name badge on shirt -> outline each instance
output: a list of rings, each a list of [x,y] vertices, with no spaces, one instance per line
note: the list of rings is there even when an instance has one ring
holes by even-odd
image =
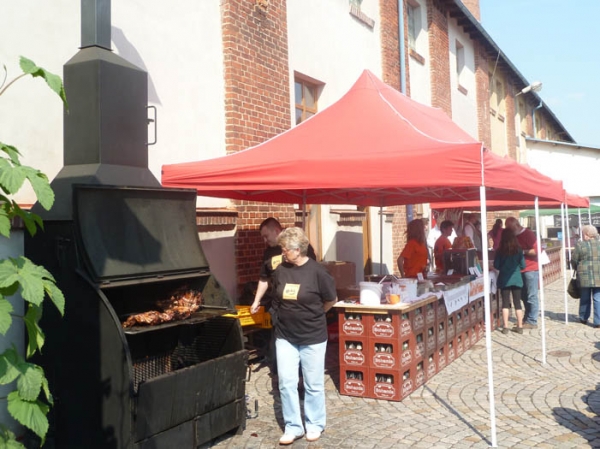
[[[284,286],[282,298],[285,300],[297,300],[300,287],[300,284],[292,284],[286,283],[285,288]]]
[[[283,260],[283,256],[281,255],[277,255],[279,256],[273,256],[271,259],[271,266],[272,270],[274,270],[281,264]]]

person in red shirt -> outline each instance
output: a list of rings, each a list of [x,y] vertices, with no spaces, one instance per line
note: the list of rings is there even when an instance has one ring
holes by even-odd
[[[428,251],[426,242],[425,227],[423,220],[416,219],[409,222],[407,230],[407,243],[397,260],[398,268],[402,277],[409,277],[416,278],[419,272],[425,274],[429,260]]]
[[[441,235],[436,241],[434,247],[434,257],[436,272],[441,273],[445,273],[444,262],[444,251],[452,248],[452,244],[449,239],[449,237],[453,231],[454,224],[451,220],[446,220],[441,223],[440,227]]]
[[[539,288],[538,251],[536,234],[529,229],[522,226],[515,217],[508,217],[505,221],[505,227],[512,230],[515,234],[518,242],[523,250],[525,261],[525,269],[521,271],[523,282],[522,298],[525,308],[525,313],[523,329],[536,329],[539,312],[539,302],[538,298]]]

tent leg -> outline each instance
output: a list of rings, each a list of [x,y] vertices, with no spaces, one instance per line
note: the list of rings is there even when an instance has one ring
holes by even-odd
[[[546,347],[545,322],[544,291],[543,270],[543,266],[538,261],[539,290],[538,297],[540,308],[538,317],[541,321],[542,359],[542,364],[546,365]],[[537,196],[535,198],[536,233],[537,252],[538,260],[542,249],[541,244],[539,209],[539,200]]]
[[[492,447],[497,447],[496,422],[493,375],[492,352],[492,340],[490,286],[488,246],[488,238],[482,238],[483,278],[484,276],[484,305],[486,333],[485,332],[486,344],[486,350],[488,369],[489,400],[490,414],[490,423]],[[481,214],[482,229],[481,230],[482,236],[487,236],[487,221],[485,217],[487,216],[485,187],[481,185],[480,190]]]
[[[565,222],[566,219],[565,206],[564,202],[561,206],[561,220],[562,242],[562,250],[563,262],[561,265],[561,273],[563,278],[564,294],[565,321],[565,324],[568,324],[568,308],[567,285],[567,270],[565,265],[566,263],[566,245]]]

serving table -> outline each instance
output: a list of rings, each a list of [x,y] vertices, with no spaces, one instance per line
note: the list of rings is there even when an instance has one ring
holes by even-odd
[[[396,401],[401,401],[459,357],[485,335],[484,314],[484,298],[477,286],[481,281],[477,280],[464,286],[467,296],[457,307],[455,302],[449,314],[446,306],[447,302],[443,297],[458,292],[449,286],[446,291],[423,295],[417,302],[368,306],[340,300],[334,307],[338,314],[339,338],[340,393],[345,395]],[[499,304],[495,294],[490,294],[493,329],[500,323]]]

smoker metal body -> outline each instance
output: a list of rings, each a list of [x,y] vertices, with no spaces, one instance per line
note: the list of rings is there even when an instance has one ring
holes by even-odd
[[[35,262],[44,265],[55,277],[67,300],[64,319],[48,304],[41,325],[47,334],[43,354],[37,360],[45,369],[55,400],[51,415],[51,436],[57,448],[87,447],[142,448],[196,447],[228,431],[245,426],[245,383],[247,351],[243,349],[242,332],[238,320],[221,316],[234,308],[230,298],[211,274],[195,232],[195,191],[183,190],[74,185],[73,222],[46,222],[46,231],[26,240],[26,254]],[[121,327],[127,316],[152,309],[156,300],[163,300],[182,288],[202,291],[203,307],[188,319],[150,326]]]

